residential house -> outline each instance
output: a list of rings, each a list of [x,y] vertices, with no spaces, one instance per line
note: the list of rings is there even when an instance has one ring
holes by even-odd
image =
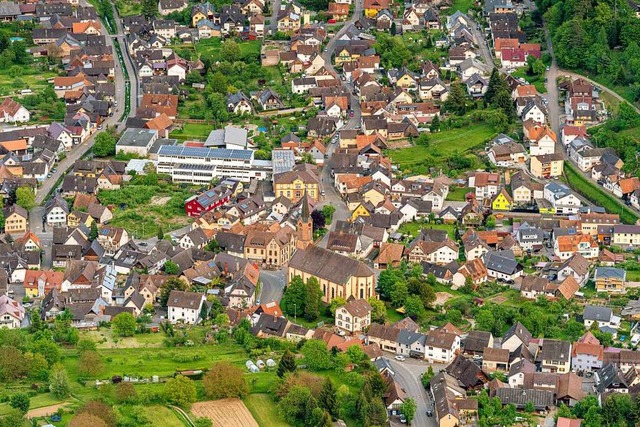
[[[607,267],[596,267],[594,274],[594,281],[596,286],[596,290],[600,292],[615,293],[624,293],[626,290],[626,270],[621,268]]]
[[[187,324],[195,324],[199,322],[203,305],[206,300],[204,294],[193,292],[181,291],[173,289],[170,293],[167,303],[167,319],[173,323],[181,322]]]
[[[567,373],[571,371],[571,343],[568,341],[549,339],[544,338],[542,342],[541,356],[540,357],[542,361],[541,366],[542,372],[563,373]]]
[[[337,308],[335,314],[335,321],[337,326],[351,333],[356,333],[365,330],[371,323],[371,314],[372,308],[366,300],[362,299],[359,299],[350,301],[345,305]]]
[[[12,299],[6,295],[0,295],[0,328],[17,329],[21,327],[26,315],[26,311],[20,303]]]
[[[545,179],[556,178],[563,175],[564,163],[564,156],[560,153],[552,153],[554,154],[549,154],[531,157],[530,166],[530,170],[532,175],[538,178]]]

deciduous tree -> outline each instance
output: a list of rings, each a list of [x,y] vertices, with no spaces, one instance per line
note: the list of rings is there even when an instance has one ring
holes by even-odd
[[[304,362],[310,370],[314,371],[325,370],[331,368],[331,355],[327,349],[325,343],[320,340],[313,339],[306,341],[301,350],[301,351],[304,356]]]
[[[188,378],[182,375],[177,375],[176,377],[171,379],[166,382],[164,393],[166,398],[169,403],[185,408],[189,408],[194,401],[195,403],[197,396],[197,390],[194,382]]]
[[[113,329],[116,334],[121,337],[129,337],[135,335],[136,325],[136,321],[132,314],[124,312],[115,316],[113,320]]]
[[[328,376],[323,383],[323,387],[318,398],[318,403],[319,407],[326,411],[330,414],[332,420],[334,421],[338,419],[339,415],[339,405],[337,399],[337,395],[336,390],[331,380]],[[358,348],[360,347],[354,346],[351,348]]]
[[[231,398],[243,398],[248,394],[249,390],[247,382],[241,369],[228,362],[220,362],[213,365],[211,369],[204,376],[203,381],[205,392],[208,398],[214,399]]]
[[[70,393],[70,388],[67,373],[64,367],[60,364],[55,364],[52,369],[50,375],[50,382],[49,387],[52,394],[57,398],[62,399],[68,397]]]

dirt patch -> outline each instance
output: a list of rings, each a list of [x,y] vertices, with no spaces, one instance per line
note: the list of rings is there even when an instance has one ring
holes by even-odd
[[[490,301],[496,304],[502,304],[507,301],[508,298],[505,296],[497,296],[493,298]]]
[[[401,140],[397,141],[388,141],[387,144],[389,149],[398,149],[411,147],[411,144],[409,140]]]
[[[198,402],[192,405],[191,413],[197,417],[205,417],[211,420],[214,426],[237,427],[260,427],[243,402],[238,399],[222,399],[222,400],[202,402]]]
[[[68,405],[65,403],[58,404],[29,410],[26,414],[27,419],[42,417],[46,417],[55,414],[58,410],[58,409]]]
[[[434,303],[435,306],[439,305],[441,306],[445,304],[449,299],[454,298],[452,297],[454,296],[449,293],[445,292],[437,292],[436,295],[436,299]]]
[[[153,196],[150,202],[150,205],[155,206],[163,206],[167,204],[170,200],[171,198],[166,196],[162,197],[158,196]]]

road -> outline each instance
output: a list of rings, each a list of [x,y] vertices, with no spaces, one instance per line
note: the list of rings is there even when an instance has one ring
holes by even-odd
[[[269,27],[272,35],[276,33],[277,31],[277,17],[281,7],[281,0],[272,0],[271,4],[272,10],[272,14]]]
[[[490,49],[489,49],[487,37],[485,35],[482,31],[478,29],[478,25],[476,21],[467,14],[469,18],[470,22],[470,28],[473,36],[480,50],[481,55],[485,63],[491,67],[491,69],[495,68],[493,57]]]
[[[129,116],[131,117],[135,116],[142,92],[140,88],[140,82],[132,59],[127,48],[125,38],[125,33],[122,26],[122,21],[114,4],[112,6],[117,29],[117,41],[120,47],[130,83],[130,111]],[[125,81],[124,76],[122,81]]]
[[[408,359],[402,362],[387,358],[395,374],[394,378],[409,396],[415,399],[417,406],[416,415],[411,425],[423,427],[436,427],[435,417],[426,417],[426,411],[428,408],[433,410],[433,406],[421,382],[421,375],[427,370],[429,366],[434,366],[434,371],[436,371],[444,366],[432,365],[412,359]]]
[[[77,161],[82,158],[87,151],[89,151],[95,142],[95,137],[100,132],[96,132],[87,139],[87,140],[73,148],[70,152],[66,153],[66,157],[57,164],[55,173],[44,181],[36,196],[36,204],[43,204],[48,194],[73,165]],[[103,127],[116,126],[121,115],[120,110],[124,104],[125,97],[124,76],[120,62],[116,59],[117,55],[115,51],[111,37],[108,37],[106,27],[103,25],[101,31],[105,37],[107,46],[111,46],[113,51],[115,74],[115,88],[116,86],[115,100],[118,106],[112,117],[105,118],[103,122]],[[82,1],[86,7],[89,5],[86,1]]]
[[[270,270],[260,269],[260,280],[261,286],[259,294],[257,297],[262,304],[274,301],[278,302],[281,300],[286,282],[286,267],[279,270]]]

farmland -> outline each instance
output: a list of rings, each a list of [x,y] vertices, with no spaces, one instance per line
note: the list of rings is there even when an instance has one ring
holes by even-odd
[[[192,406],[191,411],[196,417],[202,417],[210,419],[214,425],[233,427],[260,427],[243,402],[238,399],[221,399],[223,400],[198,402]]]

